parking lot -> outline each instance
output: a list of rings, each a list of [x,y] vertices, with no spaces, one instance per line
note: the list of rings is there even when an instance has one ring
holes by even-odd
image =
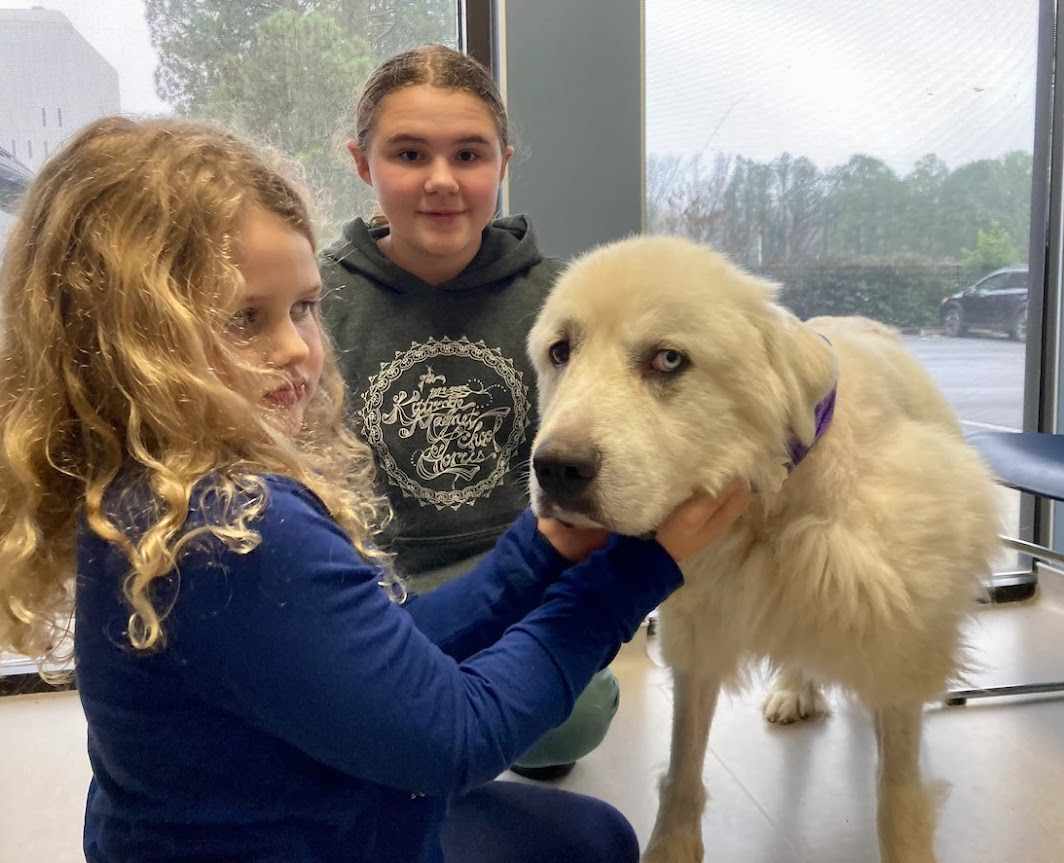
[[[1021,430],[1024,392],[1025,344],[999,337],[974,335],[958,338],[951,338],[939,335],[904,336],[907,347],[920,359],[936,381],[959,416],[966,433],[981,430]],[[1000,498],[1004,527],[1009,534],[1016,535],[1020,532],[1020,493],[1000,488]],[[994,565],[995,572],[1005,572],[1027,567],[1026,557],[1022,565],[1016,552],[1003,551]]]
[[[999,337],[974,335],[958,338],[950,338],[938,335],[904,336],[905,343],[930,372],[963,422],[966,432],[979,429],[1022,430],[1024,383],[1025,347],[1022,343]]]

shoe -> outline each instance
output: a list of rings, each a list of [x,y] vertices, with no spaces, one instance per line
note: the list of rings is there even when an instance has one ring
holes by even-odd
[[[575,766],[575,761],[561,764],[532,767],[513,765],[509,769],[514,773],[525,778],[540,781],[556,781],[570,774]]]

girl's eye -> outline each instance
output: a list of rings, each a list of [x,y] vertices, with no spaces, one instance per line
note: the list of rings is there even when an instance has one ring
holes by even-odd
[[[305,300],[297,302],[293,307],[292,314],[293,320],[300,321],[314,314],[321,301],[319,298],[312,300]]]
[[[404,150],[397,153],[397,157],[400,161],[411,162],[416,162],[419,158],[419,152],[412,150]]]
[[[459,152],[457,157],[460,162],[473,162],[479,159],[479,154],[472,150],[464,150]]]
[[[680,369],[686,364],[687,360],[686,356],[677,350],[670,349],[666,349],[657,352],[651,360],[651,367],[657,371],[666,374],[670,374],[674,373]]]
[[[259,310],[253,307],[250,307],[237,311],[230,319],[228,325],[229,330],[241,335],[247,335],[254,329],[259,320]]]
[[[561,340],[550,346],[548,353],[551,361],[556,366],[562,366],[568,362],[570,355],[570,343],[566,340]]]

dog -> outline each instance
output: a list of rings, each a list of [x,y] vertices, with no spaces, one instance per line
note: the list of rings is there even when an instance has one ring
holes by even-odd
[[[930,378],[889,327],[858,317],[799,320],[776,302],[777,287],[742,270],[708,247],[674,237],[641,236],[600,247],[572,262],[549,294],[528,338],[529,351],[538,379],[540,425],[533,446],[530,496],[535,513],[633,536],[650,535],[672,509],[695,492],[719,493],[737,478],[750,484],[753,502],[726,536],[683,564],[685,584],[659,608],[661,649],[673,676],[674,702],[670,763],[661,783],[660,807],[644,861],[686,863],[702,859],[703,764],[712,717],[721,685],[739,685],[752,662],[768,660],[777,677],[763,710],[769,722],[792,722],[824,711],[821,685],[840,685],[864,703],[874,717],[879,756],[876,823],[883,863],[927,863],[934,860],[934,806],[918,767],[922,710],[964,669],[965,653],[960,630],[998,548],[999,521],[994,482]]]

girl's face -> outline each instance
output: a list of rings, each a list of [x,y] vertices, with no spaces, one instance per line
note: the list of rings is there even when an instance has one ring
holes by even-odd
[[[236,243],[236,262],[244,278],[244,292],[229,323],[229,330],[242,356],[251,364],[264,365],[283,374],[288,382],[260,395],[263,405],[277,413],[290,433],[295,434],[302,426],[306,405],[318,386],[323,366],[323,351],[319,312],[321,297],[320,276],[311,244],[308,239],[276,215],[260,207],[251,207],[245,216]]]
[[[480,247],[481,233],[495,213],[499,188],[513,149],[502,150],[492,113],[484,102],[470,92],[414,84],[389,94],[379,104],[365,153],[353,141],[348,144],[361,178],[375,189],[380,207],[389,222],[390,231],[379,246],[392,261],[434,285],[458,275],[472,259]]]

